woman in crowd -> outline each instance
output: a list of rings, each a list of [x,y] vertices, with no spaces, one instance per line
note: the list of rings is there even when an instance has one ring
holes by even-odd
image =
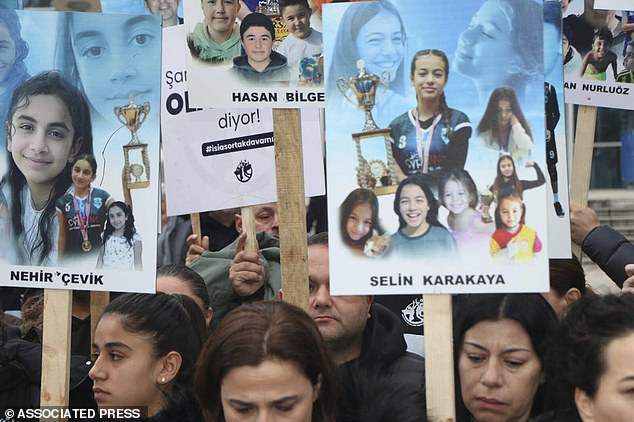
[[[334,370],[319,331],[309,316],[297,307],[281,302],[257,302],[241,306],[226,315],[204,346],[197,364],[194,386],[198,398],[210,420],[221,422],[252,420],[282,420],[324,422],[334,422],[336,395]]]
[[[157,291],[170,294],[175,293],[181,294],[190,297],[199,307],[205,318],[206,325],[210,327],[213,320],[213,310],[210,304],[209,294],[202,278],[199,274],[187,266],[180,264],[170,264],[162,266],[157,269]]]
[[[563,421],[588,421],[613,422],[630,420],[634,411],[634,403],[631,398],[634,381],[632,377],[634,370],[634,361],[631,356],[634,349],[634,294],[624,294],[620,296],[610,295],[606,296],[588,295],[583,298],[572,307],[562,322],[562,332],[559,337],[561,346],[557,354],[562,378],[567,386],[558,390],[566,396],[559,400],[561,409],[551,418],[542,420]]]
[[[544,412],[543,394],[548,391],[545,376],[545,360],[551,346],[557,321],[555,315],[545,300],[538,294],[482,294],[459,297],[455,306],[454,327],[455,362],[457,379],[456,385],[457,421],[503,421],[526,422],[532,416]]]
[[[191,388],[195,362],[206,335],[204,320],[200,308],[187,296],[160,294],[155,295],[143,294],[124,294],[112,301],[105,309],[97,325],[94,338],[94,364],[88,375],[94,382],[93,389],[95,400],[100,408],[111,408],[140,407],[145,411],[150,421],[202,421],[202,415]]]

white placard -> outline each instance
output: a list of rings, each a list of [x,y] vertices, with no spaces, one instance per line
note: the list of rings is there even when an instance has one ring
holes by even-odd
[[[185,53],[181,47],[185,39],[184,26],[164,28],[162,133],[164,157],[165,181],[168,215],[174,215],[245,206],[275,201],[277,197],[273,135],[272,111],[268,109],[200,109],[191,107],[187,81],[189,74],[185,69]],[[325,191],[321,134],[318,109],[307,109],[302,111],[302,136],[305,191],[307,196],[323,195]]]

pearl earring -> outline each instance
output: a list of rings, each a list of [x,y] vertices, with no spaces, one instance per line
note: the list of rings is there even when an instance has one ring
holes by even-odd
[[[166,378],[164,377],[162,377],[160,381],[162,385],[163,384],[166,382]]]

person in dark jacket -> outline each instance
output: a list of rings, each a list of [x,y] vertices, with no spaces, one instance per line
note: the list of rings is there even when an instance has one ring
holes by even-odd
[[[286,57],[279,53],[273,51],[273,42],[275,38],[275,29],[269,18],[261,13],[251,13],[244,18],[240,26],[241,43],[246,54],[233,59],[233,72],[240,78],[253,83],[272,82],[287,82],[291,78]]]
[[[424,358],[408,352],[401,323],[397,316],[387,308],[373,302],[372,296],[330,296],[329,285],[328,236],[325,231],[310,237],[308,241],[309,301],[308,313],[312,317],[321,333],[334,361],[338,366],[337,374],[339,382],[357,385],[359,395],[364,387],[360,383],[354,383],[355,379],[361,380],[357,373],[362,372],[370,373],[377,379],[393,376],[403,390],[413,394],[417,391],[424,391]],[[351,402],[347,402],[346,410],[360,412],[360,408],[350,409]],[[368,406],[363,400],[358,400],[358,406]]]
[[[594,262],[621,288],[628,275],[625,270],[625,266],[634,262],[634,245],[620,233],[608,226],[600,224],[599,218],[594,210],[588,207],[581,207],[573,203],[571,207],[571,236],[573,241],[581,246],[584,253]]]

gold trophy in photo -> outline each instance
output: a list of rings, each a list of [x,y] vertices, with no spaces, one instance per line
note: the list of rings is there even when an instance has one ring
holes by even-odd
[[[124,171],[125,185],[127,189],[144,188],[148,187],[150,182],[150,167],[148,151],[148,144],[142,142],[138,136],[138,131],[140,127],[145,120],[150,110],[150,102],[145,102],[141,105],[135,104],[133,96],[129,96],[127,105],[114,107],[114,113],[119,121],[127,127],[131,133],[131,139],[127,144],[123,146],[125,162],[124,163]]]
[[[490,207],[494,199],[493,193],[488,189],[480,191],[480,194],[483,206],[482,209],[482,219],[481,217],[483,223],[490,223],[494,221],[490,213]]]
[[[340,77],[336,79],[337,87],[346,100],[364,112],[365,120],[361,132],[350,134],[356,146],[357,159],[359,164],[356,169],[357,183],[360,187],[370,189],[378,195],[395,193],[397,187],[395,165],[391,147],[390,130],[386,128],[379,128],[372,115],[372,110],[376,104],[376,94],[380,84],[386,84],[387,77],[366,73],[364,60],[357,60],[357,74],[347,79]],[[379,148],[375,145],[369,146],[371,140],[382,142],[383,146]],[[362,139],[366,147],[362,149],[361,143]],[[352,100],[350,93],[355,94]],[[368,156],[370,152],[373,152],[372,157]],[[378,149],[382,150],[379,155]]]

